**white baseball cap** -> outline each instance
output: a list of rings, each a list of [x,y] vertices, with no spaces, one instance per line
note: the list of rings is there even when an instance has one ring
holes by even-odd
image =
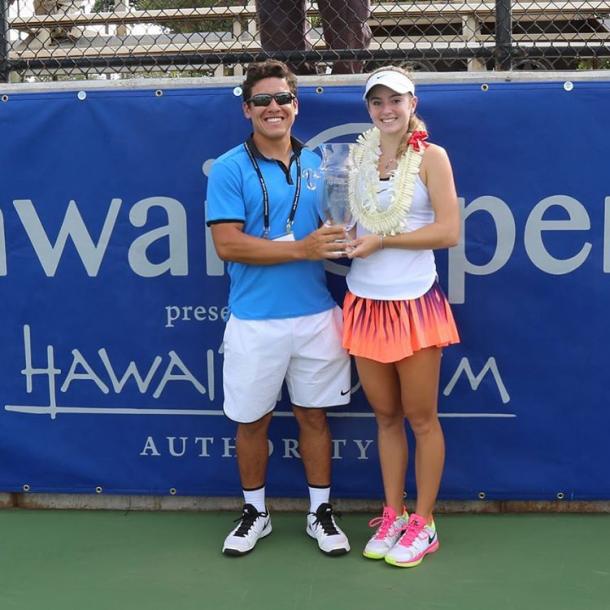
[[[383,70],[370,76],[366,83],[363,98],[365,101],[368,94],[372,88],[378,85],[383,85],[401,95],[408,93],[414,94],[415,90],[414,84],[406,75],[394,70]]]

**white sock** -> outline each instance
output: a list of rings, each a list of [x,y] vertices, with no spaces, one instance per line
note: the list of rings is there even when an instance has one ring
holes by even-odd
[[[258,512],[266,512],[265,501],[265,485],[257,489],[250,490],[243,489],[244,503],[252,505]]]
[[[309,486],[310,506],[309,512],[315,513],[321,504],[328,503],[330,498],[330,486],[326,487],[315,487]]]

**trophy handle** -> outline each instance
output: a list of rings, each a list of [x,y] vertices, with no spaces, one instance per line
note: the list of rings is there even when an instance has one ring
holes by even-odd
[[[302,171],[302,176],[306,182],[306,187],[310,190],[317,190],[317,182],[321,179],[321,174],[317,171],[311,168],[307,168]]]

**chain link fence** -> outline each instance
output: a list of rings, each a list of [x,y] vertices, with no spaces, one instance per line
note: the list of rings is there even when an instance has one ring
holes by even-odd
[[[610,67],[610,1],[538,1],[496,0],[491,2],[471,1],[432,1],[318,0],[314,2],[302,0],[0,0],[0,80],[59,80],[81,78],[118,78],[134,76],[242,75],[245,63],[271,57],[287,61],[297,74],[334,73],[358,73],[392,62],[419,71],[474,71],[496,69],[578,69]]]

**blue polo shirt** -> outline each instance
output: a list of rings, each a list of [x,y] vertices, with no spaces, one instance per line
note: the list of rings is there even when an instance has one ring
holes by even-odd
[[[334,307],[335,303],[327,289],[323,261],[297,261],[270,265],[253,265],[234,262],[227,263],[230,279],[229,306],[232,314],[241,319],[269,319],[288,318],[319,313]],[[208,179],[207,194],[207,225],[225,222],[244,222],[243,232],[262,239],[264,230],[263,213],[263,195],[259,179],[243,143],[216,159]],[[248,143],[260,167],[269,196],[270,240],[284,234],[295,194],[297,174],[296,157],[300,155],[302,170],[320,167],[320,158],[296,140],[292,140],[293,155],[288,169],[279,161],[265,158],[257,149],[251,137]],[[303,178],[292,231],[296,240],[301,239],[319,227],[319,217],[316,206],[316,191],[309,190]]]

